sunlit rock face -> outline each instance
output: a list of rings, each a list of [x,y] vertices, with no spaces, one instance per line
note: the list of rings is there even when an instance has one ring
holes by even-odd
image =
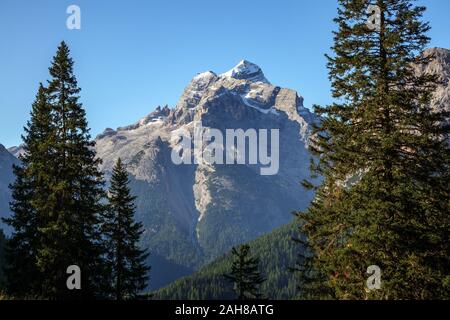
[[[137,218],[144,222],[145,230],[143,244],[154,254],[175,265],[194,269],[228,250],[233,246],[257,237],[291,220],[293,211],[304,209],[312,199],[312,194],[302,189],[298,183],[309,175],[309,165],[310,155],[307,148],[312,124],[319,119],[303,106],[303,99],[296,91],[274,85],[269,82],[259,66],[244,60],[229,71],[221,74],[210,71],[197,74],[187,86],[174,109],[160,108],[134,124],[116,130],[108,129],[96,138],[97,153],[103,160],[103,169],[107,176],[119,156],[126,164],[132,180],[132,189],[137,198]],[[205,128],[214,128],[223,132],[227,129],[278,129],[280,145],[279,170],[276,175],[261,176],[260,165],[227,165],[205,164],[175,165],[170,158],[174,143],[171,139],[172,132],[182,129],[192,132],[195,123],[200,123]]]

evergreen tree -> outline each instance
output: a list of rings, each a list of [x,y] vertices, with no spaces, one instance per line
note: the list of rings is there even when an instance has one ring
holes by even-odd
[[[47,159],[45,171],[49,178],[46,184],[48,189],[45,203],[36,203],[42,222],[39,228],[39,247],[36,253],[36,260],[39,271],[44,277],[42,283],[43,296],[55,299],[91,299],[102,294],[102,284],[105,274],[103,268],[103,256],[104,248],[101,241],[100,224],[104,206],[101,202],[105,195],[103,190],[104,184],[102,175],[98,168],[100,160],[95,157],[94,144],[91,140],[84,110],[79,100],[79,89],[73,71],[73,61],[70,57],[69,47],[62,41],[49,69],[51,79],[48,83],[48,102],[52,111],[52,123],[54,127],[54,139],[47,140],[51,153]],[[82,289],[70,291],[66,285],[67,276],[66,271],[70,265],[76,265],[81,268]]]
[[[14,168],[16,180],[12,187],[13,201],[11,205],[13,216],[5,221],[15,229],[12,238],[8,242],[7,255],[8,265],[6,270],[8,291],[14,296],[29,296],[56,299],[91,298],[96,297],[102,293],[101,283],[105,274],[103,268],[103,251],[100,230],[100,219],[103,209],[101,201],[104,196],[102,176],[98,169],[100,160],[96,159],[89,133],[84,110],[78,100],[79,89],[73,72],[73,64],[67,45],[63,42],[60,46],[49,71],[52,78],[47,88],[40,87],[24,137],[25,151],[21,165]],[[67,276],[66,271],[70,265],[80,266],[82,273],[82,290],[68,291],[66,284]]]
[[[48,165],[51,152],[50,141],[54,141],[54,128],[52,123],[51,108],[48,103],[48,93],[41,83],[36,98],[32,106],[31,119],[24,129],[26,134],[22,137],[24,144],[24,153],[20,156],[21,164],[14,166],[13,170],[16,177],[15,182],[10,186],[13,200],[11,203],[12,217],[3,220],[15,230],[7,243],[6,252],[6,262],[5,271],[7,292],[11,295],[17,297],[41,297],[40,275],[36,263],[36,255],[39,244],[38,232],[41,225],[40,213],[46,210],[46,198],[48,194],[48,182],[50,178],[48,174]]]
[[[134,218],[135,212],[135,207],[134,203],[135,197],[131,195],[128,174],[120,158],[119,158],[113,170],[111,180],[111,185],[109,189],[109,207],[106,214],[105,222],[103,229],[108,249],[108,265],[111,276],[111,294],[115,300],[134,299],[147,286],[149,267],[145,264],[148,254],[139,248],[140,238],[143,232],[143,228],[142,223],[135,222]]]
[[[232,252],[234,256],[234,260],[232,265],[230,274],[224,274],[225,278],[230,281],[234,285],[233,289],[237,296],[238,300],[255,299],[261,299],[260,290],[260,285],[266,281],[266,280],[261,274],[259,270],[259,259],[251,256],[250,253],[250,245],[242,245],[237,249],[233,247]]]
[[[316,107],[316,112],[324,116],[312,147],[319,160],[313,161],[312,168],[315,174],[323,175],[325,181],[317,188],[306,181],[305,186],[317,189],[317,196],[308,210],[297,215],[302,222],[301,233],[305,235],[299,267],[302,282],[300,288],[303,298],[372,299],[428,299],[449,297],[449,244],[448,239],[450,227],[449,208],[449,178],[448,113],[433,110],[430,101],[439,79],[434,75],[419,75],[414,71],[415,66],[426,65],[432,57],[421,54],[429,39],[426,35],[430,25],[421,21],[425,7],[415,6],[412,0],[340,0],[336,22],[339,28],[335,33],[334,55],[328,57],[334,97],[339,101],[327,107]],[[369,290],[366,286],[367,268],[372,265],[380,266],[382,274],[382,286],[380,290]],[[379,24],[368,24],[368,7],[374,3],[380,11]]]

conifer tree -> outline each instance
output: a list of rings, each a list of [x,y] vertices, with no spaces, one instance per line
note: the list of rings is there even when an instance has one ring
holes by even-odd
[[[40,282],[41,277],[36,264],[36,256],[39,244],[38,234],[41,221],[39,212],[46,209],[46,198],[48,194],[48,182],[50,178],[48,174],[51,150],[49,141],[54,141],[54,128],[52,123],[51,108],[48,103],[48,93],[41,83],[36,98],[32,106],[31,118],[24,129],[26,134],[22,137],[24,144],[24,153],[20,156],[21,164],[15,165],[13,170],[17,180],[11,185],[12,197],[11,208],[13,215],[4,221],[12,227],[14,231],[7,243],[6,252],[6,262],[5,271],[7,292],[14,297],[38,297],[42,295]]]
[[[317,187],[306,182],[304,186],[316,188],[317,196],[308,210],[297,215],[302,222],[301,232],[304,236],[299,268],[302,280],[300,288],[303,298],[370,299],[418,299],[449,298],[449,244],[448,239],[450,227],[449,210],[449,176],[448,113],[431,109],[431,98],[439,79],[434,75],[417,75],[414,66],[425,65],[434,57],[421,54],[429,40],[426,35],[430,25],[421,21],[425,7],[416,6],[412,0],[340,0],[332,56],[327,57],[334,97],[339,101],[327,107],[316,107],[316,112],[324,116],[311,150],[319,157],[312,165],[313,172],[324,177],[323,184]],[[366,286],[367,267],[377,265],[381,270],[381,290],[372,290]],[[370,21],[368,14],[369,5],[376,5],[375,9],[379,9],[379,19]]]
[[[105,223],[103,227],[103,231],[106,238],[106,243],[108,250],[108,270],[111,276],[111,294],[113,298],[117,300],[130,299],[135,299],[142,290],[146,288],[148,280],[148,273],[150,269],[145,263],[148,255],[145,251],[140,249],[139,244],[143,229],[142,223],[135,222],[135,207],[134,203],[135,197],[131,195],[128,173],[120,158],[119,158],[113,170],[111,180],[111,185],[109,189],[109,207],[105,215]]]
[[[39,213],[41,222],[39,226],[39,245],[36,255],[36,265],[43,276],[42,285],[42,296],[53,299],[91,299],[102,295],[102,283],[104,278],[103,261],[104,248],[101,241],[100,224],[104,206],[101,202],[105,195],[103,190],[104,182],[98,167],[100,160],[95,157],[94,144],[91,139],[84,109],[79,101],[79,89],[73,71],[73,61],[70,57],[69,47],[62,41],[49,69],[51,79],[48,83],[48,103],[51,108],[53,131],[52,139],[44,140],[51,152],[46,159],[46,167],[41,170],[48,178],[45,184],[46,203],[33,203]],[[81,290],[68,290],[66,283],[67,278],[66,269],[72,265],[77,265],[81,270]]]
[[[13,253],[14,258],[22,259],[30,257],[33,263],[19,263],[25,266],[36,266],[39,276],[31,276],[35,283],[39,283],[39,297],[54,299],[84,299],[96,297],[101,294],[103,249],[99,227],[103,206],[100,201],[104,196],[102,175],[98,169],[100,160],[96,159],[89,133],[85,113],[79,100],[79,89],[73,71],[73,62],[69,55],[69,48],[62,42],[49,70],[51,77],[47,89],[43,90],[46,96],[42,116],[33,114],[31,124],[43,125],[43,133],[34,127],[30,127],[24,140],[26,150],[23,167],[15,169],[17,180],[13,188],[13,200],[12,208],[15,213],[10,223],[16,231],[10,243],[13,252],[22,247],[29,255],[20,256],[19,252]],[[67,276],[66,271],[70,265],[80,266],[82,274],[82,290],[69,291],[66,285]],[[23,276],[31,273],[19,272]],[[20,283],[28,283],[23,278]],[[28,241],[36,239],[36,243]]]
[[[238,248],[233,248],[232,251],[234,258],[230,274],[226,274],[223,276],[233,284],[233,288],[238,300],[259,299],[261,298],[260,289],[260,285],[266,281],[266,280],[261,274],[259,270],[259,259],[251,256],[249,245],[243,245]]]

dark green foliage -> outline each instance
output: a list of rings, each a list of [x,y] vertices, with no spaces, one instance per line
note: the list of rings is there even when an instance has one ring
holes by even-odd
[[[47,174],[47,158],[50,153],[49,145],[54,131],[51,116],[51,109],[48,103],[48,95],[41,83],[31,112],[31,119],[24,129],[26,135],[22,137],[24,142],[24,154],[20,159],[22,164],[14,166],[13,170],[16,177],[15,182],[11,185],[12,195],[11,209],[14,213],[10,218],[4,220],[14,231],[7,244],[6,253],[7,266],[5,266],[6,288],[8,293],[17,297],[35,297],[41,295],[40,289],[41,277],[36,262],[36,258],[39,242],[38,234],[42,221],[39,216],[37,206],[43,204],[45,207],[45,197],[48,190],[46,186],[50,178]]]
[[[13,200],[11,204],[13,216],[6,221],[14,230],[12,237],[8,242],[7,257],[7,281],[8,293],[16,297],[34,297],[56,299],[89,299],[102,296],[105,273],[103,266],[103,246],[100,231],[100,220],[104,207],[101,202],[104,197],[102,173],[97,169],[101,161],[95,158],[94,145],[90,138],[85,112],[79,100],[79,89],[73,71],[73,62],[69,55],[69,50],[66,44],[62,42],[49,70],[52,79],[48,82],[48,88],[40,87],[23,140],[25,145],[25,154],[22,158],[22,165],[15,167],[16,180],[12,187]],[[68,290],[66,284],[67,275],[66,270],[71,264],[81,267],[82,277],[82,290]]]
[[[259,270],[259,259],[251,256],[250,247],[249,245],[242,245],[237,248],[232,248],[233,260],[230,273],[223,275],[227,280],[233,284],[233,288],[238,300],[259,299],[261,298],[260,289],[261,284],[266,280],[261,274]]]
[[[45,280],[43,284],[44,296],[60,298],[67,296],[69,298],[94,298],[100,290],[102,279],[101,264],[101,256],[103,252],[99,228],[100,218],[103,208],[101,201],[104,196],[102,175],[98,168],[100,160],[95,158],[94,145],[91,141],[85,113],[78,96],[80,90],[73,72],[73,61],[70,57],[67,45],[62,42],[49,70],[51,77],[48,86],[49,103],[52,109],[52,119],[55,127],[54,140],[50,141],[52,154],[47,160],[52,170],[46,174],[50,176],[49,188],[42,213],[45,217],[44,226],[40,230],[40,245],[37,255],[37,264],[41,273],[45,275]],[[69,293],[66,287],[66,268],[70,265],[78,265],[82,271],[82,290]]]
[[[334,55],[328,58],[334,98],[339,102],[327,107],[316,107],[316,111],[324,117],[320,128],[316,130],[317,135],[312,150],[320,160],[312,166],[313,172],[324,176],[324,183],[317,188],[317,195],[309,210],[298,214],[302,224],[301,231],[308,239],[303,242],[300,267],[302,298],[361,299],[428,299],[449,297],[450,245],[449,241],[450,219],[449,215],[450,181],[447,113],[432,109],[430,99],[437,83],[436,75],[416,75],[413,67],[426,65],[431,58],[420,54],[429,40],[426,35],[429,25],[420,21],[425,8],[415,6],[411,0],[340,0],[335,36]],[[380,266],[382,273],[382,290],[366,289],[367,268],[372,265]],[[380,29],[371,30],[366,24],[368,18],[367,9],[371,1],[381,9]]]
[[[261,294],[264,298],[275,299],[293,299],[296,295],[297,288],[295,277],[288,267],[295,267],[298,250],[292,239],[298,227],[295,223],[291,223],[280,228],[249,243],[252,249],[253,256],[260,258],[260,268],[267,279],[261,286]],[[177,300],[190,299],[194,300],[217,299],[235,299],[232,286],[222,275],[228,273],[231,268],[233,257],[232,253],[230,252],[201,269],[193,275],[176,281],[168,286],[155,292],[154,299],[173,299]]]
[[[136,298],[139,293],[147,287],[149,267],[144,264],[149,255],[139,248],[139,243],[143,230],[142,224],[135,222],[134,218],[135,212],[134,198],[130,193],[128,174],[120,158],[119,158],[113,170],[111,180],[111,185],[109,189],[109,207],[105,215],[105,222],[103,226],[103,233],[106,238],[108,270],[111,276],[111,294],[114,299],[119,300]]]

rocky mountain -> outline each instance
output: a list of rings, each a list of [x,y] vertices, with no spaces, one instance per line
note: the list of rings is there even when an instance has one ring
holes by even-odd
[[[191,273],[226,252],[233,246],[259,237],[290,221],[292,211],[306,208],[313,196],[300,187],[299,182],[309,175],[309,158],[308,146],[312,124],[320,120],[303,105],[303,98],[295,91],[277,86],[269,82],[261,68],[249,61],[243,61],[227,72],[220,74],[209,71],[196,75],[187,86],[174,108],[160,107],[134,124],[114,129],[109,128],[96,137],[96,151],[103,160],[102,168],[107,179],[117,158],[121,156],[130,174],[133,193],[137,196],[137,219],[143,222],[145,229],[142,245],[150,249],[152,270],[152,289],[158,288],[180,277]],[[260,162],[235,165],[215,164],[200,161],[200,155],[207,151],[207,144],[194,149],[193,162],[185,164],[176,164],[172,158],[178,151],[180,141],[178,132],[186,132],[194,136],[200,122],[202,126],[200,132],[205,134],[212,128],[226,136],[227,129],[255,130],[259,133],[279,129],[279,169],[273,175],[261,175],[262,169],[267,166]],[[434,98],[434,107],[448,110],[450,106],[450,50],[435,48],[427,50],[424,54],[433,54],[435,60],[426,67],[417,68],[417,72],[437,72],[442,75],[443,83],[436,91]],[[7,186],[12,180],[11,165],[17,161],[11,154],[19,156],[24,149],[20,146],[8,150],[0,149],[0,208],[2,216],[8,214],[7,204],[10,196]],[[273,142],[270,138],[267,142],[270,151]]]
[[[268,280],[263,286],[262,291],[267,298],[274,299],[289,299],[295,297],[296,290],[292,274],[286,271],[286,266],[295,266],[298,249],[291,240],[296,231],[294,224],[288,224],[255,240],[250,243],[255,255],[261,258],[262,270],[266,270]],[[227,254],[219,257],[192,275],[182,278],[159,290],[154,293],[156,299],[233,299],[231,287],[224,279],[222,275],[230,269],[230,251]],[[420,66],[415,69],[418,74],[437,74],[441,76],[442,83],[438,86],[433,98],[433,106],[435,110],[443,110],[450,111],[450,50],[439,48],[425,50],[424,55],[433,57],[432,61],[426,66]],[[262,74],[255,74],[259,81],[269,83]],[[238,67],[225,74],[227,75],[237,73]]]
[[[18,159],[9,152],[4,146],[0,144],[0,218],[6,217],[10,215],[9,204],[11,197],[11,193],[9,188],[9,184],[13,182],[14,178],[13,170],[12,169],[14,164],[18,164],[19,163]],[[0,220],[0,229],[4,229],[5,233],[9,234],[11,230],[4,224]]]
[[[415,71],[421,74],[425,73],[430,74],[436,74],[440,75],[442,83],[438,86],[433,98],[433,105],[436,110],[438,109],[443,110],[450,112],[450,50],[442,48],[431,48],[424,51],[424,56],[431,56],[432,58],[431,62],[425,66],[418,66]]]
[[[10,153],[17,158],[18,158],[25,152],[24,149],[24,145],[22,144],[18,146],[14,146],[7,149],[9,152]]]
[[[198,267],[229,250],[233,246],[258,237],[289,221],[294,210],[305,209],[313,195],[299,187],[300,181],[310,175],[308,170],[310,155],[307,148],[312,124],[319,119],[303,106],[303,98],[294,91],[273,85],[267,80],[261,68],[247,61],[242,61],[229,71],[219,75],[210,71],[196,75],[186,88],[175,108],[159,108],[135,124],[115,130],[107,129],[96,138],[97,153],[103,160],[103,170],[108,174],[117,158],[122,157],[132,177],[132,188],[137,198],[137,217],[145,226],[144,245],[150,248],[152,255],[174,267],[186,268],[186,272]],[[170,155],[177,148],[172,135],[182,129],[193,134],[196,123],[202,123],[204,133],[209,128],[219,130],[225,137],[227,129],[279,130],[279,171],[273,175],[261,175],[262,164],[246,164],[236,165],[196,163],[176,165]]]

